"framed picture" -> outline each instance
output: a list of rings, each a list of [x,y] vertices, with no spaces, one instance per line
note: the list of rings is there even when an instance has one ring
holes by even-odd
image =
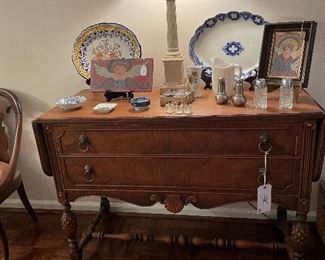
[[[305,22],[275,23],[265,25],[263,39],[262,48],[260,57],[258,78],[265,78],[268,84],[271,85],[280,86],[281,79],[286,78],[292,79],[293,85],[306,88],[308,85],[309,74],[311,63],[317,24],[315,21],[307,21]]]
[[[147,58],[149,59],[127,59],[105,60],[92,60],[91,65],[91,76],[90,87],[92,91],[97,92],[104,92],[108,90],[114,92],[126,92],[133,91],[146,92],[152,90],[153,78],[153,59]]]

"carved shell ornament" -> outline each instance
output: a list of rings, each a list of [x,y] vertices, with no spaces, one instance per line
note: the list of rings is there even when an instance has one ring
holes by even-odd
[[[180,195],[167,195],[166,194],[165,199],[163,202],[165,208],[170,212],[175,214],[176,213],[180,212],[184,207],[184,206],[189,204],[190,203],[196,203],[197,201],[197,199],[193,196],[188,196],[185,201],[185,202],[182,200]],[[162,201],[158,195],[151,195],[150,200],[155,202],[159,202],[162,203]]]
[[[164,203],[165,208],[170,212],[175,213],[177,213],[181,211],[184,207],[184,202],[179,198],[175,196],[166,196]]]

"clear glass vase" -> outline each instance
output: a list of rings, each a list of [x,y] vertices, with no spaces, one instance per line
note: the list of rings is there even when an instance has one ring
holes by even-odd
[[[285,110],[288,109],[292,109],[293,107],[293,91],[292,80],[290,79],[282,79],[281,84],[282,82],[280,89],[279,105],[279,109]]]
[[[258,79],[255,81],[254,88],[254,102],[255,108],[260,109],[266,109],[267,107],[267,86],[265,80],[266,79]]]

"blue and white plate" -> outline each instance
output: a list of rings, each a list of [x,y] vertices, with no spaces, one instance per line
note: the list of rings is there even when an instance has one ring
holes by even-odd
[[[90,77],[91,61],[94,59],[99,60],[128,58],[130,59],[141,58],[141,46],[133,32],[124,26],[116,23],[100,23],[91,26],[82,31],[75,41],[73,47],[72,60],[79,74],[88,80]]]
[[[83,103],[87,101],[87,98],[84,96],[67,96],[69,97],[64,97],[60,99],[56,102],[56,105],[64,110],[71,110],[79,108],[83,105]]]
[[[252,76],[255,76],[256,72],[255,70],[258,66],[260,52],[263,34],[264,26],[266,22],[262,16],[243,11],[243,12],[232,11],[227,13],[221,13],[213,17],[208,19],[200,26],[196,29],[195,33],[191,39],[189,45],[189,53],[192,60],[196,65],[200,65],[204,67],[211,67],[211,58],[218,58],[228,63],[237,64],[242,65],[243,73],[242,78],[245,79]]]

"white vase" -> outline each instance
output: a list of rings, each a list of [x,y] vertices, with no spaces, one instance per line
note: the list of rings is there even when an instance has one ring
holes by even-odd
[[[202,67],[201,66],[189,65],[191,66],[187,66],[187,73],[189,85],[190,89],[193,90],[195,97],[201,97],[201,94],[199,89],[201,78]]]

